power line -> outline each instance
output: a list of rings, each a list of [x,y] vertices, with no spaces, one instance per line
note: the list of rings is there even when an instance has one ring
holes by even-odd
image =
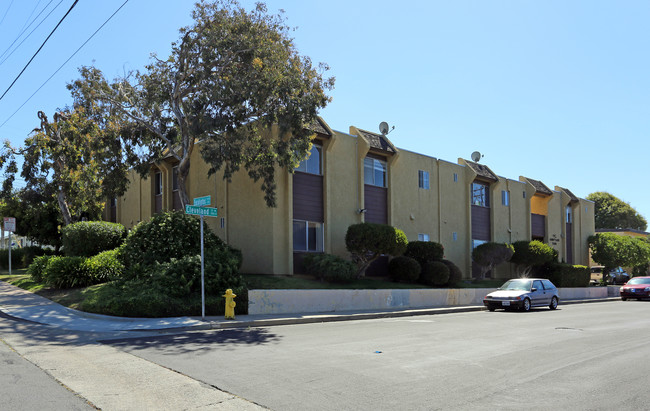
[[[49,39],[72,10],[75,7],[79,0],[75,0],[70,8],[51,32],[39,48],[34,54],[18,75],[11,84],[0,97],[0,102],[7,93],[13,86],[27,68]]]
[[[29,34],[0,62],[0,66],[24,43],[31,35],[58,7],[64,0],[60,0],[58,4],[47,14]],[[8,48],[4,51],[0,57],[4,56],[21,36],[46,9],[53,0],[49,0],[51,1],[45,7],[32,21],[27,28],[20,33],[14,40]]]
[[[48,82],[84,47],[105,25],[127,4],[129,0],[125,0],[123,4],[96,30],[66,61],[58,67],[56,71],[31,94],[29,98],[28,98],[0,125],[0,129],[23,107],[31,100],[42,87]]]
[[[0,26],[3,23],[10,9],[13,4],[14,0],[12,0],[5,12],[1,20],[0,21]]]

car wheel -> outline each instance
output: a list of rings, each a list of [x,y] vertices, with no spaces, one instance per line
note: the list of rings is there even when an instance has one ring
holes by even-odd
[[[493,306],[488,306],[488,310],[491,312],[494,312],[496,308]]]
[[[557,308],[558,304],[558,299],[556,297],[552,297],[551,303],[550,303],[549,307],[551,310],[555,310]]]
[[[526,312],[530,311],[531,305],[530,299],[526,298],[525,298],[523,302],[522,309],[522,311]]]
[[[625,297],[621,297],[622,302],[623,301],[626,301],[628,299]]]

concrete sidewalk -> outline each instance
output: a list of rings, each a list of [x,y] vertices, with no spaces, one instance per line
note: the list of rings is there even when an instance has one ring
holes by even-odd
[[[45,298],[4,282],[0,281],[0,312],[16,319],[50,326],[66,330],[96,332],[131,331],[171,331],[219,329],[327,322],[439,314],[478,311],[483,310],[484,306],[455,306],[418,309],[359,311],[298,314],[256,315],[240,315],[234,320],[226,320],[222,317],[206,317],[204,321],[199,317],[143,318],[125,318],[87,313],[65,307]],[[619,300],[614,297],[583,300],[563,300],[560,305]]]

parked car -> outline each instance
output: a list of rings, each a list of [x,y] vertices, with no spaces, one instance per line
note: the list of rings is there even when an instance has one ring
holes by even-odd
[[[634,277],[625,284],[620,288],[620,292],[621,300],[625,301],[629,298],[635,298],[638,300],[646,298],[650,298],[650,277]]]
[[[617,267],[611,270],[605,278],[606,280],[606,284],[623,284],[627,282],[630,277],[628,273],[621,267]],[[594,266],[590,268],[591,274],[590,283],[600,283],[603,278],[603,266]]]
[[[521,278],[517,279],[510,279],[495,291],[486,295],[483,302],[489,311],[493,311],[498,308],[511,309],[519,309],[523,311],[529,311],[531,307],[547,306],[552,310],[557,308],[559,301],[559,297],[558,290],[552,282],[547,279],[531,278]]]

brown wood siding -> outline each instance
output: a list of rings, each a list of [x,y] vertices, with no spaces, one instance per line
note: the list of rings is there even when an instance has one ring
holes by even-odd
[[[180,191],[178,190],[174,190],[173,193],[173,210],[180,210],[182,209],[182,205],[180,197]]]
[[[315,222],[324,222],[323,191],[323,177],[320,175],[309,174],[309,173],[296,172],[293,177],[293,218],[299,220],[303,220]]]
[[[545,238],[545,216],[537,214],[531,214],[531,236],[534,237]]]
[[[162,212],[162,194],[158,195],[156,195],[154,199],[154,213],[158,213]]]
[[[364,185],[364,208],[366,209],[365,216],[365,222],[383,224],[388,224],[387,213],[387,188],[368,185]]]
[[[490,216],[490,208],[481,206],[472,205],[471,210],[472,238],[473,240],[491,241]]]
[[[570,264],[574,264],[573,252],[572,231],[572,223],[566,223],[566,263]]]

